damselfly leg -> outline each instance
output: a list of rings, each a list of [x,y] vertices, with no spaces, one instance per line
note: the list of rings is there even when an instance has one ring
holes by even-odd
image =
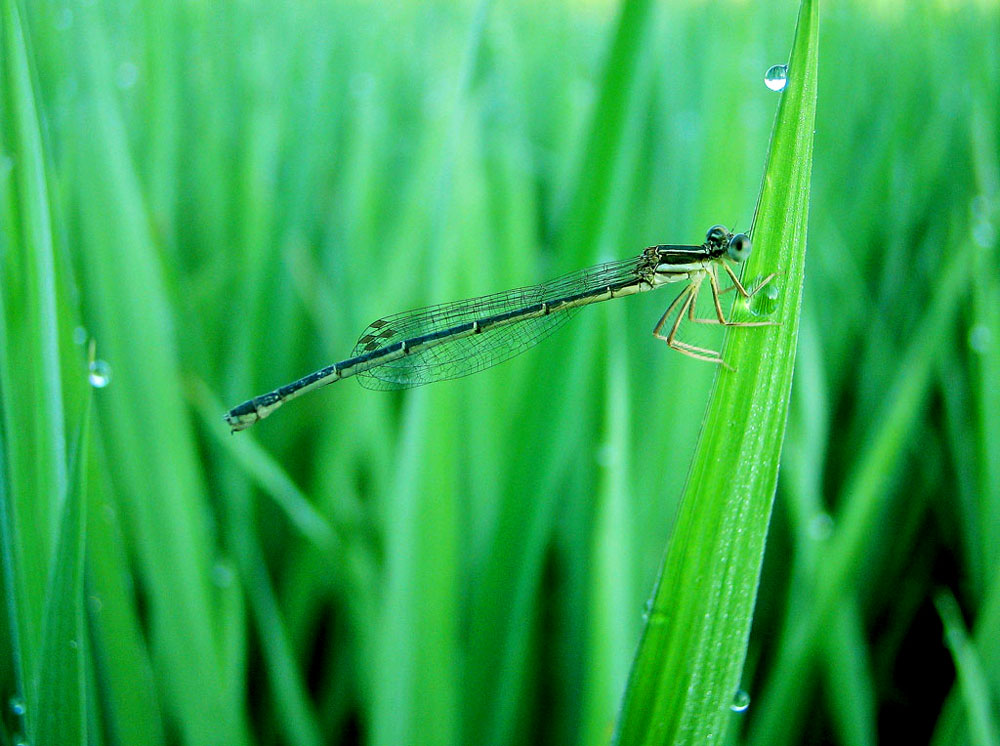
[[[688,320],[697,323],[739,327],[752,327],[775,326],[778,322],[768,321],[732,321],[726,318],[721,306],[721,296],[733,290],[737,291],[744,299],[749,300],[776,276],[773,272],[749,292],[728,265],[722,264],[734,284],[724,290],[720,289],[717,273],[716,264],[706,265],[702,272],[691,278],[690,284],[681,291],[662,316],[653,331],[655,337],[666,342],[670,348],[696,359],[703,360],[720,364],[731,370],[731,366],[725,363],[719,352],[687,343],[677,339],[677,332],[686,313]],[[716,316],[708,318],[695,317],[696,306],[701,284],[707,274]],[[664,335],[660,332],[679,304],[680,308],[668,334]]]

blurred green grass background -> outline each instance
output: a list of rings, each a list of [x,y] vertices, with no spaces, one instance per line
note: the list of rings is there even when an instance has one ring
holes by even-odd
[[[288,406],[250,432],[230,437],[220,417],[225,408],[347,355],[362,327],[384,313],[527,284],[663,242],[697,242],[710,224],[750,225],[777,96],[762,85],[765,68],[788,57],[795,3],[629,3],[486,3],[68,2],[3,0],[0,93],[0,490],[5,612],[0,618],[0,745],[31,735],[51,743],[607,743],[716,371],[670,352],[648,334],[670,297],[654,293],[589,309],[537,350],[474,377],[391,395],[343,383]],[[995,226],[1000,212],[1000,23],[993,3],[853,3],[822,7],[820,81],[806,284],[788,434],[743,687],[751,704],[734,718],[729,740],[758,744],[907,742],[996,743],[1000,680],[1000,290]],[[109,386],[88,387],[87,340],[112,371]],[[608,56],[621,22],[629,53]]]

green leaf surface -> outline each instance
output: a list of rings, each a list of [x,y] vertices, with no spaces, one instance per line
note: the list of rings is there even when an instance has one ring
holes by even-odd
[[[76,53],[85,105],[71,154],[72,178],[88,185],[79,195],[81,273],[86,290],[82,299],[100,356],[111,364],[115,376],[99,401],[102,437],[114,459],[114,480],[127,497],[120,504],[132,532],[140,582],[148,601],[149,643],[169,716],[189,743],[238,743],[245,735],[244,714],[222,686],[220,643],[213,628],[215,602],[211,571],[214,538],[207,522],[207,490],[191,423],[187,417],[167,271],[153,236],[144,197],[130,150],[122,114],[115,99],[110,48],[99,6],[76,8]]]
[[[110,483],[108,457],[101,452],[100,440],[94,439],[87,485],[87,608],[91,646],[89,652],[97,673],[100,710],[110,742],[156,746],[166,742],[164,720],[147,642],[144,636],[132,569],[129,564],[120,511],[115,510],[113,489]]]
[[[884,394],[882,404],[871,419],[871,428],[862,438],[863,445],[842,491],[836,532],[829,541],[812,583],[814,596],[793,619],[770,676],[762,690],[760,712],[751,732],[751,742],[775,743],[775,734],[794,733],[792,729],[782,727],[796,710],[801,710],[800,683],[808,672],[817,641],[842,596],[853,592],[855,575],[869,549],[869,539],[886,510],[887,485],[898,468],[906,438],[916,425],[929,389],[935,363],[968,282],[972,250],[968,242],[953,254],[941,272],[925,312],[916,326],[923,332],[914,337],[900,359],[894,378]]]
[[[66,456],[62,384],[60,377],[55,264],[45,152],[30,58],[30,45],[17,0],[4,0],[0,6],[0,60],[2,80],[0,110],[0,151],[16,154],[9,180],[2,192],[4,248],[0,252],[0,341],[4,347],[0,357],[0,412],[6,432],[6,460],[7,500],[4,506],[9,533],[6,537],[10,574],[9,615],[18,646],[16,660],[24,688],[36,675],[48,564],[53,543],[56,507],[66,488]]]
[[[62,502],[60,522],[46,598],[37,692],[31,705],[38,710],[30,720],[33,742],[41,744],[87,744],[86,680],[90,675],[87,631],[84,610],[84,562],[87,492],[88,453],[90,446],[90,408],[88,404],[78,435],[72,481]]]
[[[960,689],[967,712],[969,728],[969,743],[973,746],[1000,746],[1000,724],[997,719],[993,696],[983,665],[975,646],[969,638],[958,604],[953,595],[947,592],[942,592],[934,599],[944,626],[945,639],[953,657]]]
[[[730,708],[739,689],[776,483],[795,356],[804,265],[817,89],[818,45],[818,0],[802,2],[788,69],[788,79],[775,122],[753,231],[754,249],[743,276],[755,279],[775,272],[776,306],[770,318],[779,325],[762,329],[732,329],[727,336],[722,356],[734,370],[720,370],[681,505],[680,513],[656,587],[626,693],[616,735],[616,744],[702,743],[722,739],[732,716]],[[734,321],[753,318],[737,307]]]

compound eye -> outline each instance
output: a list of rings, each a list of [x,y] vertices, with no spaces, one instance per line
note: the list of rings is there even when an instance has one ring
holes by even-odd
[[[715,225],[708,230],[706,236],[707,244],[711,246],[721,246],[725,244],[725,242],[729,235],[728,229],[722,225]]]
[[[741,233],[732,236],[729,242],[727,251],[729,258],[736,262],[743,262],[750,254],[752,246],[751,241],[745,234]]]

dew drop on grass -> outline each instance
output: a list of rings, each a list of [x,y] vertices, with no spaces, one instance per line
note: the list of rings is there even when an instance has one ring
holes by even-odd
[[[994,226],[990,221],[984,219],[976,222],[972,229],[972,235],[973,239],[978,246],[985,249],[992,248],[996,240],[996,232]]]
[[[227,562],[219,560],[213,565],[212,572],[212,580],[215,585],[220,588],[227,588],[231,586],[235,579],[235,574],[233,568]]]
[[[86,328],[82,326],[77,326],[73,332],[73,341],[76,345],[81,346],[87,342],[88,336]]]
[[[90,385],[96,388],[104,388],[111,382],[111,366],[104,360],[97,359],[90,362],[88,366],[89,371],[88,378]]]
[[[809,536],[816,541],[825,541],[833,534],[834,524],[832,517],[827,513],[821,512],[814,517],[809,524],[808,529]]]
[[[138,80],[139,72],[137,65],[131,61],[124,61],[118,67],[115,78],[117,86],[122,90],[126,90],[132,88]]]
[[[970,330],[968,336],[968,343],[970,348],[975,352],[979,354],[984,354],[990,349],[992,341],[992,334],[990,328],[984,324],[976,324]]]
[[[771,315],[776,309],[778,304],[779,291],[773,280],[765,286],[759,289],[748,302],[748,309],[752,315],[759,317]]]
[[[18,696],[15,696],[10,699],[10,708],[13,714],[19,717],[24,715],[26,711],[26,707],[24,699]]]
[[[746,691],[739,689],[735,694],[729,708],[734,712],[741,713],[746,711],[750,704],[750,696]]]
[[[767,88],[773,91],[781,91],[787,86],[787,73],[788,67],[784,64],[772,65],[765,73],[764,81]]]

